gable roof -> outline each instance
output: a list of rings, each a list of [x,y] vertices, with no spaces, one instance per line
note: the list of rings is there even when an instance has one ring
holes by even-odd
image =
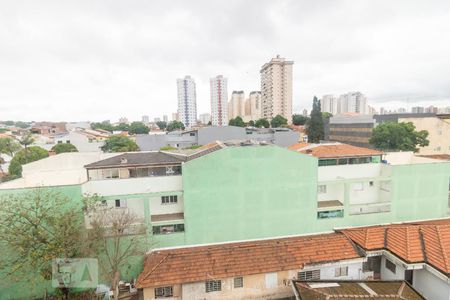
[[[144,269],[138,278],[137,287],[141,288],[155,286],[169,285],[246,275],[256,274],[286,270],[300,269],[304,266],[342,260],[360,258],[359,254],[351,241],[342,234],[331,233],[326,234],[265,240],[232,243],[161,250],[156,250],[147,255],[144,265]]]
[[[165,152],[159,151],[157,152],[129,152],[120,154],[113,157],[101,160],[84,166],[88,169],[103,168],[124,167],[137,166],[157,165],[172,164],[179,164],[187,159],[185,156],[174,154],[169,154]]]
[[[445,219],[441,220],[415,223],[397,224],[357,228],[353,228],[341,230],[342,233],[348,237],[363,249],[368,251],[379,250],[385,250],[389,251],[407,263],[426,263],[432,266],[448,276],[450,276],[450,219]]]
[[[317,144],[299,143],[291,146],[287,149],[292,150],[305,154],[309,154],[318,158],[342,158],[346,157],[369,156],[382,155],[383,152],[376,150],[367,148],[359,147],[341,143],[329,143]]]

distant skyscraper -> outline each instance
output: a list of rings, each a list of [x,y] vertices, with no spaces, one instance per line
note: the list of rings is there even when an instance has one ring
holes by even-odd
[[[436,113],[438,112],[438,108],[434,106],[430,106],[426,108],[425,111],[427,113]]]
[[[412,113],[424,113],[425,111],[424,107],[420,107],[418,106],[416,107],[412,107]]]
[[[233,91],[231,97],[230,101],[228,103],[228,117],[229,119],[233,119],[239,116],[242,118],[244,118],[246,114],[245,109],[245,95],[243,91]]]
[[[167,115],[163,115],[163,121],[167,123],[168,121],[168,116]]]
[[[399,108],[398,111],[398,113],[406,113],[406,109],[404,108]]]
[[[172,121],[177,121],[178,119],[178,113],[172,113]]]
[[[334,115],[339,114],[340,112],[339,98],[333,95],[324,95],[321,100],[321,111],[330,113]]]
[[[208,113],[204,113],[199,115],[200,122],[205,125],[206,125],[210,122],[211,118],[211,115]]]
[[[292,83],[293,61],[286,61],[284,57],[282,59],[278,54],[276,58],[272,58],[270,62],[263,65],[260,71],[261,77],[261,86],[262,108],[261,114],[263,118],[270,120],[277,115],[280,115],[287,118],[290,123],[292,112]]]
[[[246,101],[245,107],[246,105],[245,112],[246,117],[245,121],[255,120],[253,121],[255,121],[261,118],[261,92],[259,91],[253,91],[249,94],[249,98]]]
[[[124,124],[128,124],[129,123],[127,118],[126,117],[123,117],[119,118],[119,123]]]
[[[154,120],[155,124],[156,122],[160,122],[162,120],[158,117],[154,118]]]
[[[182,79],[177,79],[178,97],[178,120],[182,122],[187,128],[195,125],[197,120],[196,92],[195,83],[194,79],[190,76],[186,76]]]
[[[211,119],[212,125],[219,126],[224,126],[228,125],[228,107],[227,103],[228,99],[227,90],[227,79],[222,76],[223,75],[219,75],[210,79],[211,108]]]
[[[338,114],[341,113],[353,113],[368,114],[368,110],[367,99],[361,92],[349,92],[349,93],[341,95],[339,98],[338,107]]]
[[[146,124],[149,123],[149,116],[148,115],[144,115],[143,117],[142,115],[142,122]]]

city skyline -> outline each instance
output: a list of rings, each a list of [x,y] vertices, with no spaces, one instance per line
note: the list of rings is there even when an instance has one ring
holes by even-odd
[[[4,3],[0,15],[0,37],[2,44],[0,51],[0,119],[45,120],[90,120],[117,119],[125,114],[129,120],[139,120],[143,113],[151,118],[175,112],[178,108],[175,79],[187,73],[196,79],[198,113],[209,113],[209,78],[221,73],[228,78],[229,91],[240,90],[247,92],[261,89],[259,71],[262,65],[277,54],[295,62],[293,73],[293,112],[301,112],[304,108],[311,109],[312,98],[332,93],[340,94],[355,90],[363,92],[374,107],[406,106],[450,106],[450,71],[447,54],[450,50],[450,41],[441,37],[450,34],[449,13],[450,2],[435,0],[433,5],[419,2],[361,1],[357,3],[342,1],[327,5],[305,1],[282,1],[278,3],[263,0],[257,3],[233,1],[216,4],[205,2],[169,4],[164,3],[152,4],[142,1],[134,5],[125,5],[120,2],[98,3],[92,6],[80,1],[63,5],[53,0],[25,5],[13,2]],[[257,16],[251,24],[235,21],[246,19],[250,14]]]

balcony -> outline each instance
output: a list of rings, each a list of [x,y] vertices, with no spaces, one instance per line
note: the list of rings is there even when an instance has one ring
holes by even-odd
[[[342,202],[338,200],[328,200],[324,201],[318,201],[317,216],[318,219],[324,219],[342,217],[344,216],[344,206]]]
[[[159,222],[181,221],[184,220],[184,213],[173,213],[171,214],[152,215],[151,217],[151,221],[152,223]]]

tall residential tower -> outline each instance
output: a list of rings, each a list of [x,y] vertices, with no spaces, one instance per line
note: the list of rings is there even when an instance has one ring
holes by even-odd
[[[217,126],[228,126],[228,106],[227,83],[227,79],[222,76],[223,75],[219,75],[210,79],[211,104],[211,121],[212,125]]]
[[[184,124],[186,128],[191,127],[196,124],[197,120],[196,92],[195,83],[194,79],[188,75],[181,79],[177,79],[178,97],[178,120]]]
[[[282,59],[278,54],[276,58],[272,58],[270,62],[263,65],[260,71],[261,77],[261,87],[262,109],[261,113],[262,117],[270,120],[276,116],[280,115],[291,121],[292,113],[292,85],[293,61],[286,61],[284,57]]]

